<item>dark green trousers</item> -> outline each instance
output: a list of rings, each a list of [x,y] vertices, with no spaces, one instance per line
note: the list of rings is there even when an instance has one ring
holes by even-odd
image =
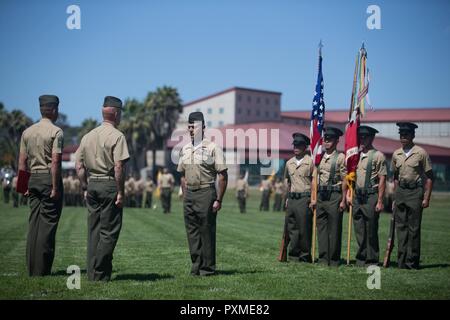
[[[25,195],[20,194],[20,205],[24,205],[27,206],[28,204],[28,197],[24,196]]]
[[[69,195],[66,191],[64,194],[64,206],[69,206],[70,204]]]
[[[273,207],[273,211],[282,211],[282,194],[275,194],[274,204]]]
[[[94,281],[103,280],[107,281],[111,279],[112,267],[113,253],[118,240],[122,225],[122,219],[123,209],[116,206],[115,204],[117,193],[116,181],[112,180],[90,180],[88,186],[87,194],[88,222],[88,232],[87,265],[88,280]]]
[[[171,207],[171,195],[172,193],[171,188],[162,188],[161,191],[161,200],[164,214],[165,213],[170,213]]]
[[[262,194],[262,196],[260,206],[260,211],[267,211],[269,210],[270,202],[270,191],[268,190],[264,190]]]
[[[13,189],[12,191],[13,207],[15,207],[15,208],[19,206],[19,195],[17,191]]]
[[[138,208],[142,208],[143,202],[143,195],[142,193],[140,194],[136,194],[136,207]]]
[[[318,197],[316,213],[317,217],[317,229],[318,239],[319,259],[319,263],[322,263],[333,266],[337,266],[340,264],[341,254],[342,230],[343,213],[339,211],[339,204],[342,198],[342,192],[332,191],[329,200],[326,199],[322,200],[319,193]]]
[[[52,183],[50,174],[45,173],[43,174],[32,174],[28,184],[31,213],[29,219],[29,226],[27,238],[26,256],[28,272],[30,276],[39,276],[50,275],[55,253],[55,241],[57,228],[61,213],[62,208],[63,190],[61,186],[60,190],[61,196],[56,201],[50,198]],[[62,181],[59,185],[62,186]]]
[[[12,188],[8,187],[3,189],[3,199],[5,204],[9,203],[9,201],[11,189]]]
[[[310,197],[305,197],[298,199],[293,199],[289,198],[287,208],[287,215],[286,213],[287,224],[290,240],[289,256],[294,259],[298,259],[303,262],[311,262],[311,252],[312,230],[312,214],[309,207],[310,201]]]
[[[421,237],[422,205],[424,191],[422,187],[414,189],[405,189],[398,187],[395,193],[395,201],[394,216],[396,228],[396,235],[398,239],[398,267],[403,268],[418,269],[420,262]]]
[[[197,190],[187,190],[184,199],[184,218],[189,247],[192,264],[191,275],[210,275],[215,273],[216,263],[216,219],[217,213],[212,211],[212,207],[217,195],[214,187],[210,187]]]
[[[146,192],[146,195],[145,206],[143,207],[148,208],[152,208],[152,192]]]
[[[237,198],[238,200],[239,206],[239,210],[241,213],[245,213],[246,206],[246,202],[247,202],[244,196],[239,196],[239,194]]]
[[[75,201],[74,199],[75,204],[74,205],[78,207],[78,206],[82,206],[83,205],[82,202],[82,198],[80,193],[76,193],[74,196]]]
[[[356,264],[359,266],[363,266],[371,264],[379,264],[379,239],[378,235],[379,217],[379,213],[375,213],[375,209],[378,197],[378,193],[374,193],[367,196],[367,200],[365,203],[361,203],[356,196],[353,199],[353,220],[356,238],[358,245],[358,250],[356,254]]]

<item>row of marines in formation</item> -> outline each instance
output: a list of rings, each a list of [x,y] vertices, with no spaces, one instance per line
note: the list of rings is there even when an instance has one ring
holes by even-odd
[[[262,181],[260,189],[262,193],[260,210],[268,210],[270,193],[275,191],[274,211],[279,211],[282,199],[288,198],[284,205],[286,212],[286,227],[290,244],[288,254],[291,259],[312,263],[312,232],[313,210],[316,209],[319,257],[318,262],[337,267],[341,262],[341,250],[343,213],[349,206],[353,206],[353,221],[358,247],[355,263],[360,266],[378,264],[380,257],[378,230],[379,215],[383,209],[393,209],[398,237],[398,268],[418,269],[420,260],[420,236],[422,209],[428,207],[431,195],[433,176],[430,158],[424,149],[413,144],[417,124],[399,121],[398,126],[402,148],[394,151],[391,166],[394,176],[393,190],[388,193],[395,191],[395,200],[392,204],[392,208],[384,208],[384,199],[388,184],[386,178],[387,174],[386,157],[373,147],[373,142],[378,131],[371,127],[363,125],[359,127],[358,133],[361,144],[360,158],[357,166],[355,188],[353,196],[347,189],[345,155],[337,152],[336,147],[343,133],[340,129],[332,127],[324,128],[324,153],[317,169],[318,178],[317,199],[312,198],[313,178],[315,167],[313,159],[306,153],[310,141],[308,137],[300,133],[293,134],[293,145],[294,155],[286,164],[284,175],[284,183],[280,178],[273,183],[270,178]],[[248,185],[242,175],[237,183],[236,195],[240,205],[241,213],[245,213],[245,203],[248,192]]]
[[[276,212],[280,212],[286,209],[286,200],[288,196],[287,191],[287,185],[282,178],[278,177],[275,180],[272,175],[270,176],[264,177],[259,186],[259,190],[261,193],[261,198],[259,207],[259,211],[269,211],[271,196],[273,199],[272,211]],[[246,213],[246,204],[249,197],[249,184],[247,180],[246,175],[242,173],[236,183],[235,195],[239,205],[240,213]],[[393,180],[389,180],[386,184],[384,200],[385,211],[391,211],[394,185]]]
[[[386,176],[386,157],[372,146],[377,130],[367,126],[361,126],[358,131],[362,149],[356,173],[356,193],[349,195],[345,181],[346,171],[344,155],[335,150],[342,132],[336,128],[325,128],[323,148],[325,152],[318,168],[318,199],[311,198],[311,184],[315,164],[307,152],[309,138],[299,133],[293,134],[293,156],[286,164],[284,176],[287,182],[286,224],[290,240],[289,257],[295,261],[311,262],[312,210],[316,207],[319,248],[319,262],[329,265],[338,265],[340,261],[342,225],[342,214],[348,205],[353,205],[353,216],[358,249],[356,257],[357,264],[373,264],[379,262],[378,227],[379,214],[382,210]],[[121,118],[122,101],[116,97],[106,96],[102,107],[103,123],[84,136],[76,153],[76,167],[88,212],[87,274],[89,280],[111,280],[113,252],[120,234],[125,196],[125,177],[124,166],[130,157],[125,137],[117,128]],[[58,116],[59,98],[52,95],[44,95],[39,98],[42,119],[23,132],[20,147],[19,170],[31,172],[26,193],[29,197],[31,210],[27,242],[27,266],[30,276],[50,274],[55,252],[55,235],[62,208],[63,185],[61,179],[61,160],[63,133],[54,123]],[[205,122],[202,112],[192,112],[188,118],[188,129],[191,139],[180,151],[177,169],[181,176],[184,218],[192,265],[191,275],[208,276],[216,273],[216,219],[227,187],[228,177],[223,150],[204,136]],[[411,123],[398,123],[402,147],[394,152],[391,166],[394,172],[395,186],[395,200],[393,204],[398,238],[398,267],[403,268],[418,268],[420,259],[420,234],[422,210],[429,206],[433,177],[430,160],[425,150],[413,143],[416,125]]]

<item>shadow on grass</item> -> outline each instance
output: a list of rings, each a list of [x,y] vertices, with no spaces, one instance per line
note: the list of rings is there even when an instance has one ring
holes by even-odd
[[[231,269],[233,270],[218,270],[216,271],[216,275],[229,275],[246,274],[251,274],[260,273],[263,271],[257,270],[250,270],[246,271]]]
[[[443,263],[445,264],[434,264],[424,265],[420,265],[418,270],[426,269],[443,268],[449,268],[450,266],[450,264]],[[401,269],[398,267],[398,263],[394,261],[392,261],[391,263],[390,261],[388,268],[393,269]],[[380,263],[379,267],[383,268],[382,264]],[[406,270],[408,269],[404,269],[402,270]]]
[[[156,281],[166,279],[170,279],[174,278],[174,276],[167,274],[157,274],[152,273],[148,274],[120,274],[116,276],[113,280],[116,281],[126,280],[141,281]]]
[[[431,264],[429,265],[421,265],[419,266],[419,270],[423,269],[440,268],[446,268],[450,267],[450,264]]]
[[[51,273],[52,276],[68,276],[74,273],[67,273],[67,271],[65,270],[59,270]],[[80,270],[81,274],[83,274],[87,273],[86,269],[82,269]]]

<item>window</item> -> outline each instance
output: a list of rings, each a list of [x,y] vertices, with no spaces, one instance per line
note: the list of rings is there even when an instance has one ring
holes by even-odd
[[[259,118],[260,114],[260,110],[257,110],[256,113],[256,114]]]
[[[212,122],[211,121],[207,121],[207,127],[210,127],[208,128],[212,127]]]
[[[265,101],[266,105],[269,105],[270,101],[269,98],[265,98]]]
[[[242,95],[240,94],[238,94],[238,101],[241,102],[242,100]]]
[[[266,118],[270,117],[269,116],[269,111],[266,111],[265,114]]]
[[[274,105],[278,105],[279,102],[277,98],[275,98],[274,101]]]
[[[212,108],[208,108],[207,111],[208,114],[212,114]]]
[[[225,124],[224,123],[223,121],[219,121],[219,127],[221,127]]]
[[[247,96],[247,102],[249,102],[250,104],[251,100],[251,96]]]
[[[241,114],[241,108],[238,108],[237,111],[238,114]]]
[[[260,97],[257,97],[256,102],[258,105],[260,102]]]
[[[222,114],[224,113],[224,108],[219,108],[219,113]]]
[[[278,117],[278,116],[277,112],[274,112],[273,116],[276,120]]]
[[[247,111],[247,115],[250,116],[251,115],[251,111],[249,108]]]
[[[200,108],[198,108],[197,107],[196,112],[200,112]]]

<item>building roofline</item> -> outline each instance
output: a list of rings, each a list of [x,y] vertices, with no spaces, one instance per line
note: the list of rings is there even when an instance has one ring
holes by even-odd
[[[240,90],[242,91],[246,91],[262,93],[271,94],[281,95],[283,93],[273,91],[254,89],[250,88],[238,87],[232,87],[227,89],[207,96],[188,102],[183,105],[183,107],[187,107],[193,104],[195,104],[215,97],[221,95],[231,92]]]
[[[300,132],[308,136],[310,129],[308,125],[296,125],[288,123],[283,123],[271,121],[265,121],[264,122],[237,124],[229,124],[219,128],[214,128],[215,130],[219,130],[224,133],[230,129],[243,129],[241,130],[253,129],[257,130],[262,129],[268,130],[273,129],[279,129],[279,152],[291,150],[291,134],[295,132]],[[389,157],[391,157],[393,152],[401,147],[400,140],[381,136],[376,136],[374,144],[375,148],[379,147],[379,150]],[[450,148],[442,146],[427,144],[428,143],[413,142],[417,145],[424,148],[432,158],[438,157],[447,161],[450,159]],[[338,151],[343,152],[345,145],[345,139],[341,139],[338,145]],[[170,149],[180,141],[171,141],[168,139],[167,147]],[[180,129],[179,133],[188,134],[187,129]],[[225,133],[225,145],[229,142],[227,139],[227,135]],[[246,146],[245,149],[252,150],[257,150],[254,148],[250,148]],[[271,137],[269,134],[267,142],[271,142]]]
[[[382,108],[378,107],[374,109],[374,112],[381,111],[394,111],[409,110],[413,109],[414,110],[435,110],[450,109],[450,106],[440,106],[438,107],[415,107],[395,108]],[[282,112],[290,113],[297,112],[303,112],[310,111],[310,109],[298,109],[294,110],[283,110]],[[347,112],[350,110],[347,108],[340,108],[338,109],[327,109],[327,111],[332,112]],[[367,112],[372,112],[373,111],[369,111]],[[367,111],[367,107],[366,110]]]
[[[389,114],[396,114],[400,112],[409,112],[414,111],[412,118],[408,117],[403,121],[422,122],[435,122],[450,121],[450,107],[433,107],[431,108],[390,108],[382,109],[378,108],[373,111],[368,110],[366,116],[361,118],[364,122],[370,123],[385,122],[395,122],[394,118],[388,118]],[[305,120],[310,118],[311,110],[305,109],[307,110],[289,110],[281,111],[281,117],[293,119],[300,119]],[[332,110],[326,110],[326,116],[327,114],[333,118],[328,121],[338,123],[346,123],[347,121],[346,117],[343,119],[336,119],[336,116],[348,114],[348,109],[334,109]],[[424,113],[422,117],[419,119],[416,112]],[[444,112],[444,115],[440,112]]]

